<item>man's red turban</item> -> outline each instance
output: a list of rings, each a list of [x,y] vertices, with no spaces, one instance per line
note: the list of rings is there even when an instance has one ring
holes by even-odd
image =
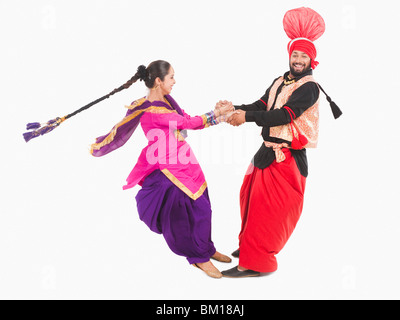
[[[310,57],[311,61],[311,67],[314,69],[320,63],[315,60],[317,55],[317,51],[313,42],[319,38],[325,31],[325,23],[322,17],[315,11],[309,8],[302,7],[300,8],[294,9],[287,12],[284,17],[283,22],[284,29],[286,33],[291,40],[288,44],[287,48],[290,56],[294,50],[302,51]]]

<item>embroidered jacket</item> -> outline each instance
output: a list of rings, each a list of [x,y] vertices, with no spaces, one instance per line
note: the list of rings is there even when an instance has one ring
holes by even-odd
[[[290,136],[288,141],[277,136],[276,131],[281,125],[290,128],[291,117],[288,110],[282,107],[287,106],[293,111],[297,119],[318,101],[319,97],[319,89],[317,84],[313,81],[306,81],[299,86],[292,87],[291,93],[283,96],[285,92],[285,88],[302,80],[302,78],[313,75],[311,70],[292,80],[288,78],[289,72],[285,73],[283,77],[276,78],[261,98],[252,104],[242,105],[235,105],[235,109],[241,109],[246,111],[246,122],[253,122],[262,127],[262,136],[264,141],[281,144],[282,143],[290,143]],[[253,164],[258,168],[263,169],[267,167],[276,159],[274,150],[263,143],[253,159]],[[308,169],[306,153],[306,149],[298,150],[290,149],[300,171],[303,176],[307,177],[308,173]],[[279,101],[280,107],[275,107]],[[274,92],[271,91],[275,85]]]
[[[293,120],[293,126],[286,124],[270,127],[270,137],[278,138],[292,143],[293,137],[292,129],[294,129],[294,133],[297,139],[300,133],[307,138],[308,142],[303,148],[314,148],[317,146],[319,127],[319,97],[316,102],[311,106],[297,118]],[[293,93],[296,90],[306,83],[315,81],[312,75],[308,75],[293,83],[283,87],[279,95],[276,98],[277,91],[280,86],[284,82],[284,78],[282,77],[275,81],[270,91],[267,107],[267,111],[269,111],[275,102],[274,109],[280,109],[286,106],[286,103]]]

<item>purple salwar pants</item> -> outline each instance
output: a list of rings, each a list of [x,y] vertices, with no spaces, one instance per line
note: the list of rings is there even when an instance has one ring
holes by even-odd
[[[211,206],[208,194],[208,189],[206,189],[201,197],[194,201],[169,180],[160,170],[156,170],[145,179],[141,189],[138,193],[136,197],[138,213],[140,218],[152,231],[163,235],[170,249],[176,254],[181,256],[185,256],[190,264],[206,262],[215,254],[216,250],[211,239]]]

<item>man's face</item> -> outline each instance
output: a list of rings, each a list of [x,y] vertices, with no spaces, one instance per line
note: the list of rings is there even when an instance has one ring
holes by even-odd
[[[290,71],[293,76],[298,76],[309,70],[311,66],[311,59],[306,53],[299,51],[294,50],[291,55],[289,64],[290,66]]]

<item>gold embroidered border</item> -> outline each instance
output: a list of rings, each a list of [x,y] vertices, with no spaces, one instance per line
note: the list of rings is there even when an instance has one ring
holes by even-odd
[[[203,120],[203,125],[206,125],[208,121],[207,116],[205,115],[201,115],[201,116]]]
[[[191,199],[196,200],[200,197],[201,197],[207,187],[207,182],[204,182],[203,184],[197,192],[193,194],[185,185],[181,182],[167,169],[163,169],[162,171],[171,182],[175,184],[178,188],[191,198]]]
[[[177,113],[177,111],[176,110],[172,110],[162,107],[155,107],[153,106],[146,109],[144,110],[147,112],[149,112],[155,114],[162,114],[173,113]]]
[[[90,154],[91,152],[92,155],[94,150],[98,150],[105,146],[113,141],[116,135],[118,128],[122,126],[130,121],[139,115],[144,112],[148,112],[157,114],[176,113],[176,111],[161,107],[149,106],[151,107],[141,110],[139,110],[126,117],[120,122],[117,124],[103,141],[99,143],[95,143],[91,145]]]
[[[142,98],[141,98],[137,100],[136,100],[129,106],[124,106],[129,109],[133,109],[143,104],[146,100],[146,98],[144,97]]]

